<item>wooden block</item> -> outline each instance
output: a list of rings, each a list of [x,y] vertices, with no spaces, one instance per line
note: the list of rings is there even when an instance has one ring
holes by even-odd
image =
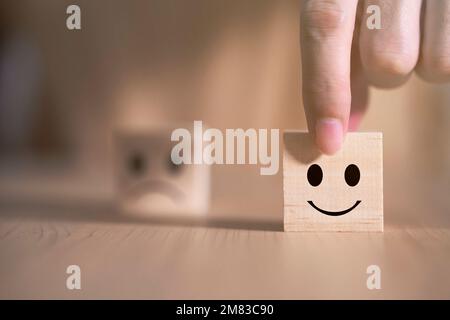
[[[173,145],[177,143],[171,141],[172,127],[147,130],[119,130],[114,137],[116,164],[116,181],[118,204],[122,213],[146,217],[185,217],[202,216],[206,214],[209,208],[210,182],[210,165],[175,165],[171,160],[171,152]],[[180,126],[180,128],[193,129],[189,126]]]
[[[322,155],[315,146],[310,134],[297,131],[285,131],[284,136],[283,173],[284,203],[284,231],[291,231],[378,232],[383,232],[383,182],[382,133],[348,133],[342,149],[336,154],[332,156]]]

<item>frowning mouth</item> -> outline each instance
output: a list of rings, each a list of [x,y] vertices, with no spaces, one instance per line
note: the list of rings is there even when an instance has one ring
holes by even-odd
[[[186,198],[186,194],[175,185],[163,180],[147,180],[136,184],[127,190],[126,195],[128,197],[135,198],[139,198],[149,194],[150,193],[156,193],[164,195],[171,199],[174,203],[178,203]]]
[[[357,207],[361,202],[361,200],[358,200],[353,206],[345,210],[341,211],[327,211],[320,208],[316,206],[313,202],[314,201],[307,201],[313,208],[322,213],[329,216],[340,216],[350,212],[351,211]]]

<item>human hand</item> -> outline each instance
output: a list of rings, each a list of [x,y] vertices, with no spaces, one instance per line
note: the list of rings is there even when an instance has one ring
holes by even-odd
[[[339,150],[346,132],[356,130],[367,107],[369,85],[384,88],[394,88],[404,83],[414,70],[424,79],[431,82],[445,82],[450,80],[450,0],[301,0],[301,36],[303,97],[309,130],[313,133],[317,145],[324,154],[332,154]],[[381,30],[370,30],[366,25],[366,8],[370,5],[378,5],[381,10]]]

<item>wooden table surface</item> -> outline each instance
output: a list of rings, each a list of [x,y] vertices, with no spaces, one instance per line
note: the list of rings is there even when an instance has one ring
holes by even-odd
[[[423,223],[409,224],[386,223],[385,233],[286,233],[281,231],[281,223],[252,224],[251,230],[247,225],[212,223],[200,225],[153,221],[135,221],[97,217],[93,219],[74,214],[54,216],[44,213],[27,214],[27,209],[2,208],[0,223],[0,299],[29,298],[70,298],[220,299],[273,299],[360,298],[364,299],[395,298],[450,298],[450,224],[445,219],[435,224]],[[81,267],[81,290],[66,290],[66,267],[73,264]],[[366,268],[374,263],[381,268],[381,290],[368,290]]]
[[[395,298],[414,299],[450,298],[450,203],[448,199],[449,181],[443,179],[419,180],[408,171],[404,176],[385,174],[385,233],[287,233],[282,231],[281,177],[276,177],[267,184],[242,182],[218,180],[225,185],[213,185],[213,205],[208,222],[133,219],[118,215],[110,204],[87,200],[68,203],[38,201],[42,196],[28,202],[22,197],[13,198],[4,192],[0,202],[0,299],[25,298],[71,298],[226,299],[282,299],[351,298],[368,299]],[[81,269],[81,290],[67,290],[66,285],[66,268],[70,265],[79,265]],[[370,265],[378,265],[381,269],[381,290],[368,290],[366,269]],[[226,196],[225,191],[232,185],[248,189],[251,194],[239,190]],[[260,185],[260,189],[250,188]]]

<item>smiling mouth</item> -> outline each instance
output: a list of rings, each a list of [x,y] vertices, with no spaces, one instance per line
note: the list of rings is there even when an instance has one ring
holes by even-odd
[[[353,206],[345,210],[341,211],[327,211],[320,208],[316,206],[313,202],[314,201],[307,201],[313,208],[322,213],[329,216],[340,216],[345,214],[351,211],[357,207],[361,202],[361,200],[358,200]]]

